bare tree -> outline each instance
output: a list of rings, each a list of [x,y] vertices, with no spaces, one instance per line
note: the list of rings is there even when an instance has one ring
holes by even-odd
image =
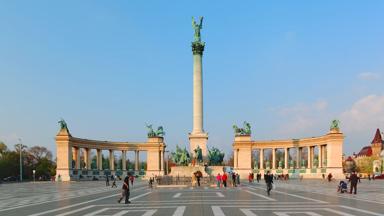
[[[46,147],[40,146],[34,146],[30,148],[29,149],[28,151],[31,156],[33,156],[34,160],[39,161],[44,158],[47,158],[48,160],[52,160],[52,155],[51,151],[49,151]]]

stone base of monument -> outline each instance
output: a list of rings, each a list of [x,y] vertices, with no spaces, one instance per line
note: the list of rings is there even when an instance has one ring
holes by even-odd
[[[175,177],[191,177],[194,172],[199,171],[203,174],[203,177],[207,177],[210,175],[206,172],[205,167],[205,166],[200,165],[196,165],[194,166],[191,165],[187,166],[179,166],[171,167],[171,172],[167,175]]]

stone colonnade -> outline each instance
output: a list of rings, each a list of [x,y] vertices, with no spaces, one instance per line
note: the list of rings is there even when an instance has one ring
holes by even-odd
[[[80,147],[75,144],[74,144],[72,148],[73,157],[72,159],[75,163],[75,167],[74,165],[73,169],[82,170],[86,169],[87,170],[92,170],[91,165],[92,161],[91,156],[91,151],[93,148],[84,147]],[[120,151],[121,153],[122,160],[121,161],[121,166],[120,166],[122,171],[127,171],[126,164],[126,155],[129,150],[117,150],[109,149],[109,167],[108,165],[109,170],[116,170],[115,168],[114,153]],[[105,150],[97,147],[96,152],[96,166],[97,166],[96,170],[104,170],[102,164],[102,150]],[[135,162],[134,171],[139,171],[139,156],[140,150],[132,150],[135,154]],[[80,154],[81,150],[84,150],[84,153],[83,158],[84,156],[85,167],[81,167],[81,163]]]
[[[165,144],[162,137],[158,137],[148,138],[147,142],[140,143],[126,142],[114,142],[90,140],[72,137],[68,130],[63,129],[56,135],[57,155],[57,161],[56,178],[60,175],[60,179],[63,181],[77,180],[81,177],[86,178],[91,178],[95,177],[104,179],[105,175],[116,174],[114,159],[114,152],[120,151],[122,154],[121,175],[126,175],[126,153],[129,151],[135,151],[135,172],[140,171],[139,162],[139,153],[144,150],[147,154],[147,163],[146,176],[164,175],[164,154],[166,145]],[[102,153],[103,149],[109,151],[109,170],[103,170],[102,163]],[[96,163],[97,169],[91,169],[91,162],[92,164],[91,153],[92,148],[96,150]],[[84,161],[86,165],[85,167],[81,167],[80,153],[81,149],[84,149]],[[75,162],[74,167],[71,161]]]
[[[333,176],[342,176],[342,152],[344,137],[342,133],[338,130],[333,130],[324,136],[300,139],[264,141],[252,141],[250,136],[236,136],[233,146],[234,152],[234,169],[244,178],[246,178],[250,172],[259,172],[263,175],[267,170],[277,174],[294,174],[303,175],[303,177],[316,178],[322,177],[322,174],[332,173]],[[284,163],[277,164],[276,156],[276,152],[278,149],[282,149],[284,153]],[[264,159],[266,149],[272,149],[272,163],[266,162]],[[297,158],[291,161],[296,161],[296,164],[290,163],[289,158],[290,149],[295,149]],[[252,151],[257,150],[259,151],[259,159],[256,164],[252,159]],[[302,157],[304,148],[307,152],[306,165],[302,164],[303,159]],[[315,156],[315,148],[318,148],[318,161],[314,160]]]

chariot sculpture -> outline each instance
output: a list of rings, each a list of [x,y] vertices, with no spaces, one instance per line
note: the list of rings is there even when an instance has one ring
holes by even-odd
[[[155,137],[163,137],[165,134],[164,130],[162,126],[159,126],[156,131],[154,129],[153,131],[152,124],[148,125],[146,125],[147,129],[148,129],[148,133],[147,134],[148,138]]]
[[[249,123],[245,121],[243,123],[243,128],[240,128],[235,125],[233,125],[234,133],[235,131],[235,136],[244,135],[251,135],[251,127]]]

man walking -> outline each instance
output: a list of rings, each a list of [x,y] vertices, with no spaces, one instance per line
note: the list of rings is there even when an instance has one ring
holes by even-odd
[[[106,186],[109,186],[109,177],[107,173],[106,176]]]
[[[354,194],[356,194],[357,189],[358,177],[355,171],[354,170],[349,178],[350,183],[351,182],[350,194],[352,194],[353,189],[354,190]]]
[[[267,174],[264,176],[267,187],[267,192],[268,196],[270,195],[270,191],[272,190],[273,177],[270,173],[270,171],[267,171]]]

